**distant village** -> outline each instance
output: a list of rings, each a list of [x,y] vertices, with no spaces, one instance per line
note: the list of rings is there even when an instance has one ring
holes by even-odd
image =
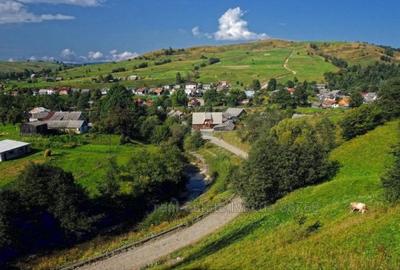
[[[165,95],[170,96],[179,90],[184,92],[188,99],[187,107],[192,109],[192,128],[195,130],[205,130],[226,131],[233,130],[240,117],[246,113],[245,108],[256,95],[259,90],[249,89],[243,90],[245,97],[239,101],[239,107],[229,108],[221,112],[206,111],[198,112],[204,104],[203,96],[207,91],[214,90],[218,92],[225,91],[227,94],[231,88],[231,84],[227,81],[221,81],[217,83],[193,83],[165,85],[160,87],[149,87],[129,88],[128,90],[134,95],[138,97],[136,101],[139,105],[150,106],[154,104],[152,97],[162,96]],[[64,112],[57,112],[51,111],[45,108],[40,107],[32,109],[29,113],[29,121],[21,125],[21,134],[27,135],[32,134],[48,134],[59,132],[79,134],[87,132],[91,126],[80,111]],[[332,90],[328,89],[326,84],[316,84],[314,86],[316,95],[310,103],[311,107],[327,109],[330,108],[348,108],[352,99],[342,90]],[[90,94],[91,89],[83,89],[68,87],[60,87],[56,88],[46,88],[35,90],[31,90],[31,94],[40,96],[47,95],[70,95],[74,93],[86,94]],[[378,97],[377,93],[373,92],[362,93],[363,103],[370,103],[375,101]],[[171,109],[167,115],[181,118],[185,113],[177,109]],[[297,88],[286,87],[282,90],[274,90],[269,93],[271,96],[279,91],[287,91],[292,96]],[[101,88],[100,92],[102,96],[108,95],[110,88]],[[134,75],[126,77],[126,80],[138,80],[140,76]],[[16,96],[21,93],[18,91],[11,91],[10,94]],[[63,78],[57,78],[59,81]],[[266,87],[264,85],[261,90]]]

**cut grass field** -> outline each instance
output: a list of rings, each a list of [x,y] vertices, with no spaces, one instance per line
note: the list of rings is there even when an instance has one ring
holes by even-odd
[[[331,159],[339,162],[341,166],[339,172],[332,180],[319,185],[303,188],[289,194],[274,204],[259,211],[246,213],[219,232],[193,246],[173,254],[170,258],[182,258],[174,265],[163,265],[155,266],[156,269],[399,269],[400,263],[400,221],[399,217],[400,206],[390,206],[383,200],[380,177],[384,170],[392,161],[391,148],[399,139],[399,120],[381,126],[366,134],[344,143],[331,153]],[[360,201],[368,204],[369,210],[367,214],[349,213],[349,202]]]
[[[64,250],[58,250],[46,255],[36,257],[27,261],[22,261],[17,265],[23,269],[55,269],[63,265],[90,258],[108,251],[116,249],[122,246],[145,238],[178,225],[192,220],[203,212],[214,208],[219,204],[232,197],[233,193],[228,187],[229,183],[228,175],[230,167],[240,162],[239,158],[233,156],[224,150],[212,145],[206,145],[197,152],[206,160],[210,174],[217,177],[209,187],[207,191],[187,205],[190,210],[189,214],[181,218],[137,231],[134,227],[129,232],[112,235],[103,235],[89,241]],[[94,170],[89,168],[91,174]]]

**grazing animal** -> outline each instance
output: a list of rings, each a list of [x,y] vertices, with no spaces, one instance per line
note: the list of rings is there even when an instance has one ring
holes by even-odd
[[[353,202],[351,203],[350,204],[351,208],[351,212],[358,211],[356,212],[361,212],[363,215],[368,209],[365,203],[357,202]]]

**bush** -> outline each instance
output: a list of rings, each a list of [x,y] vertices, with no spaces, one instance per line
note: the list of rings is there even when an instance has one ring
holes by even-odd
[[[184,216],[188,213],[185,211],[180,209],[178,204],[172,203],[164,203],[159,206],[152,212],[140,223],[139,227],[142,229],[147,228],[151,226],[156,226],[164,222],[168,222],[178,218]]]
[[[212,65],[217,63],[221,61],[220,60],[219,58],[209,58],[208,61],[209,65]]]
[[[203,146],[205,142],[203,139],[200,131],[195,131],[190,135],[186,137],[184,144],[185,149],[190,150],[196,150]]]
[[[393,167],[388,170],[381,180],[385,191],[385,196],[388,201],[392,202],[396,202],[400,201],[400,143],[393,152],[395,160]]]
[[[344,138],[348,140],[353,138],[356,136],[364,134],[370,130],[374,129],[376,127],[381,124],[385,122],[383,111],[378,106],[374,105],[364,105],[360,107],[349,111],[345,115],[343,119],[340,123],[341,128],[342,126],[343,134]]]

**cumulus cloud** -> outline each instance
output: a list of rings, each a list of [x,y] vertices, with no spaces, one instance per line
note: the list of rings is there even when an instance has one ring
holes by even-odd
[[[248,28],[248,22],[243,19],[245,12],[239,7],[228,9],[218,20],[219,24],[218,31],[212,34],[200,31],[200,28],[197,26],[192,29],[192,35],[198,37],[202,37],[213,38],[217,40],[229,40],[233,41],[238,40],[246,40],[269,39],[268,35],[264,33],[259,33],[251,32]]]
[[[111,58],[109,58],[113,61],[121,61],[136,58],[138,56],[140,56],[135,52],[131,52],[127,51],[119,53],[118,51],[114,49],[115,50],[110,51]]]
[[[77,56],[75,52],[72,50],[68,48],[64,49],[63,49],[60,54],[61,59],[65,61],[75,61],[77,60]]]
[[[256,33],[249,31],[248,27],[248,23],[242,18],[244,14],[240,7],[235,7],[237,8],[232,8],[227,10],[219,19],[219,30],[215,34],[215,39],[220,40],[249,40],[262,39],[266,39],[269,37],[264,33]]]
[[[61,14],[36,14],[29,12],[24,4],[20,2],[12,0],[0,0],[0,24],[17,23],[34,23],[52,20],[70,20],[75,17]]]
[[[40,57],[32,56],[30,59],[34,61],[33,59],[37,60],[50,61],[60,60],[66,62],[78,63],[95,62],[106,62],[117,61],[115,62],[122,61],[132,59],[140,55],[135,52],[126,51],[120,52],[117,50],[113,50],[108,53],[104,53],[100,51],[94,50],[89,51],[86,56],[78,54],[70,48],[64,48],[60,53],[59,57],[55,58],[46,56],[47,57]]]
[[[37,23],[45,21],[62,20],[72,20],[76,18],[73,16],[67,15],[56,13],[58,14],[35,14],[29,10],[29,5],[34,4],[64,4],[68,5],[89,6],[96,6],[102,3],[102,0],[0,0],[0,24],[25,23]]]
[[[98,51],[94,52],[95,51],[90,51],[88,54],[88,59],[90,60],[97,61],[99,60],[103,60],[104,54],[102,52]]]

